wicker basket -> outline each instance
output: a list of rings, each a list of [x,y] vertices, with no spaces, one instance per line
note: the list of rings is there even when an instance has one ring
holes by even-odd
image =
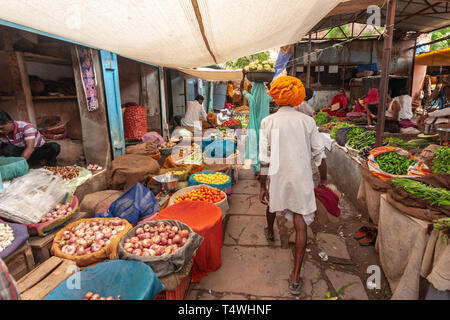
[[[246,74],[247,79],[252,82],[270,82],[272,81],[275,74],[274,72],[264,71],[248,71]]]

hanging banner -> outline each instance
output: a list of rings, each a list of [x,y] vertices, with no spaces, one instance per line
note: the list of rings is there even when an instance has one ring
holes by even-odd
[[[98,105],[97,94],[96,90],[97,86],[95,71],[93,63],[92,50],[89,48],[77,46],[77,50],[79,63],[80,67],[83,86],[87,104],[88,111],[93,111],[98,109]]]

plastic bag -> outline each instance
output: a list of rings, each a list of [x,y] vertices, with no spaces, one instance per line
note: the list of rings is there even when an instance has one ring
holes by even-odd
[[[160,292],[164,290],[164,287],[151,268],[142,262],[130,260],[112,260],[95,265],[76,273],[70,277],[53,290],[44,300],[83,300],[87,292],[92,292],[98,294],[102,297],[107,297],[111,296],[116,299],[120,294],[120,300],[151,300]],[[78,283],[79,280],[80,286],[76,288],[68,284]]]
[[[15,222],[26,224],[31,224],[38,223],[44,215],[48,213],[53,206],[61,202],[68,190],[68,184],[58,176],[54,175],[50,171],[43,169],[31,170],[27,175],[14,180],[8,188],[0,191],[0,216]]]
[[[158,201],[152,192],[142,184],[137,183],[127,190],[112,203],[107,211],[102,213],[96,213],[94,217],[107,218],[119,217],[125,219],[135,226],[136,224],[145,217],[152,215],[160,211],[160,206]]]

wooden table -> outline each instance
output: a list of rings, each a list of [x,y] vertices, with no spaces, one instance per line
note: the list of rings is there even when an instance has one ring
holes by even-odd
[[[29,241],[26,241],[24,245],[4,259],[5,264],[6,264],[10,273],[16,281],[21,278],[29,272],[35,267],[35,263]]]
[[[17,284],[20,295],[23,300],[42,300],[59,285],[78,270],[74,261],[52,256],[52,257],[30,272],[20,279]]]

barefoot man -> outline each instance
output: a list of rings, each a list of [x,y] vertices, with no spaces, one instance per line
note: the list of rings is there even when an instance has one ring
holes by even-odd
[[[261,124],[260,139],[261,182],[260,201],[268,206],[266,214],[268,226],[265,230],[268,241],[274,241],[274,233],[273,228],[276,212],[281,210],[287,219],[293,222],[296,232],[295,266],[290,276],[289,291],[294,295],[299,295],[301,287],[300,280],[300,272],[306,247],[307,233],[307,226],[313,222],[316,208],[311,158],[319,168],[320,176],[320,185],[327,185],[327,171],[325,159],[324,146],[313,118],[297,111],[293,108],[299,105],[305,98],[305,90],[302,83],[298,78],[287,76],[276,78],[269,93],[280,108],[277,112],[263,119]]]

